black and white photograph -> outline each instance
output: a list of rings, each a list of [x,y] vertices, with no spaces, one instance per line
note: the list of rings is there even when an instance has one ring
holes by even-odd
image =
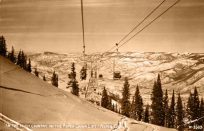
[[[204,0],[0,0],[0,131],[204,131]]]

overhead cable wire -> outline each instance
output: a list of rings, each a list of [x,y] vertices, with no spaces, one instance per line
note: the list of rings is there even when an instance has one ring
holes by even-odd
[[[166,2],[166,0],[164,0],[160,3],[158,3],[160,4],[156,6],[147,16],[142,19],[142,21],[141,21],[127,34],[117,43],[119,44],[124,40],[135,30],[148,18],[159,8],[161,7],[164,2]],[[117,45],[114,46],[108,50],[103,53],[104,54],[111,51],[118,46],[115,46]]]
[[[126,44],[132,39],[139,34],[148,27],[154,22],[162,16],[168,11],[181,1],[182,0],[178,0],[175,2],[169,7],[160,14],[149,23],[146,25],[144,27],[131,37],[120,45],[118,43],[118,47],[116,45],[111,48],[105,52],[103,54],[102,52],[101,58],[98,59],[100,59],[103,58],[104,54],[105,54],[112,50],[116,47],[117,47],[117,49],[118,49],[125,45]],[[137,25],[140,25],[151,15],[160,7],[161,7],[161,5],[167,0],[162,1],[155,9],[154,9]],[[136,26],[135,29],[139,27],[140,26]],[[115,48],[114,52],[116,50]],[[102,61],[104,61],[103,59]]]
[[[162,16],[168,11],[181,1],[182,0],[177,0],[177,1],[173,3],[175,4],[173,4],[160,14],[149,23],[146,25],[140,30],[127,40],[120,45],[119,46],[118,48],[120,48],[126,44],[132,39],[139,34],[148,27],[159,18]]]
[[[166,2],[166,0],[163,0],[160,4],[151,11],[147,16],[142,19],[143,20],[139,22],[130,32],[121,39],[118,43],[119,44],[124,40],[135,30],[147,19],[159,8],[163,5],[164,2]]]

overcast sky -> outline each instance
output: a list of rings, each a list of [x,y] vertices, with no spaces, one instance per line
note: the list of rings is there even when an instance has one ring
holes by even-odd
[[[51,51],[64,53],[73,52],[82,52],[82,33],[80,7],[80,0],[0,0],[0,35],[5,35],[9,49],[12,44],[17,49],[23,49],[27,51]],[[169,11],[144,31],[121,48],[120,51],[136,51],[140,52],[153,51],[176,52],[200,52],[204,53],[204,0],[181,0],[181,2]],[[105,51],[113,46],[150,12],[154,8],[163,0],[84,0],[85,35],[85,39],[87,46],[87,52]],[[167,0],[163,7],[154,14],[146,23],[169,6],[177,0]]]

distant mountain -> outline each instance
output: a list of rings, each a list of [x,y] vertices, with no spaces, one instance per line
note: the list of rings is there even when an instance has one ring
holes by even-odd
[[[104,86],[108,88],[109,92],[120,97],[123,84],[123,78],[127,76],[130,80],[131,88],[131,92],[133,93],[135,89],[136,85],[139,85],[143,94],[143,96],[147,101],[150,97],[151,91],[152,91],[153,83],[159,73],[161,76],[163,88],[164,89],[170,90],[170,94],[174,89],[177,93],[179,91],[184,97],[188,96],[189,92],[196,86],[200,94],[204,97],[204,53],[177,53],[155,52],[147,52],[143,53],[133,52],[121,53],[117,54],[113,52],[104,54],[102,58],[100,53],[91,54],[86,57],[88,68],[89,77],[90,76],[91,66],[93,70],[97,70],[97,75],[102,74],[104,78],[97,81],[98,87],[95,91],[100,94],[101,91]],[[70,71],[70,67],[72,62],[76,63],[77,77],[79,82],[79,73],[84,63],[83,58],[81,54],[76,54],[72,53],[68,54],[60,54],[49,52],[38,54],[32,54],[30,57],[32,61],[34,68],[36,65],[41,73],[41,75],[46,74],[46,76],[50,78],[53,70],[55,70],[59,74],[60,84],[60,88],[67,90],[66,89],[68,78],[67,76]],[[122,76],[121,80],[113,80],[113,64],[115,60],[115,71],[120,71]],[[87,86],[88,80],[85,82],[80,82],[81,88]]]

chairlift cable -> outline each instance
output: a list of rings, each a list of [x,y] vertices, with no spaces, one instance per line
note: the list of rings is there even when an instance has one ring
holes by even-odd
[[[86,51],[85,40],[85,32],[84,19],[84,11],[83,4],[83,0],[81,0],[81,12],[82,24],[82,28],[83,42],[83,50],[84,62],[85,64],[85,55]]]
[[[140,22],[126,35],[117,43],[119,44],[124,40],[135,30],[147,19],[159,8],[161,7],[164,2],[166,2],[166,0],[164,0],[156,7],[145,17],[144,18],[141,22]],[[114,46],[108,50],[103,53],[102,56],[106,53],[111,51],[115,48],[118,47],[116,45]]]
[[[124,40],[135,30],[147,19],[159,8],[163,5],[164,2],[166,2],[166,0],[163,0],[160,4],[151,11],[147,16],[142,19],[143,20],[139,22],[130,32],[121,39],[118,43],[119,44]]]
[[[176,2],[169,7],[163,12],[160,14],[149,23],[146,25],[140,30],[127,40],[121,44],[118,48],[120,48],[126,44],[132,39],[136,36],[138,35],[144,30],[148,27],[154,22],[162,16],[168,11],[181,1],[182,0],[177,0]]]

